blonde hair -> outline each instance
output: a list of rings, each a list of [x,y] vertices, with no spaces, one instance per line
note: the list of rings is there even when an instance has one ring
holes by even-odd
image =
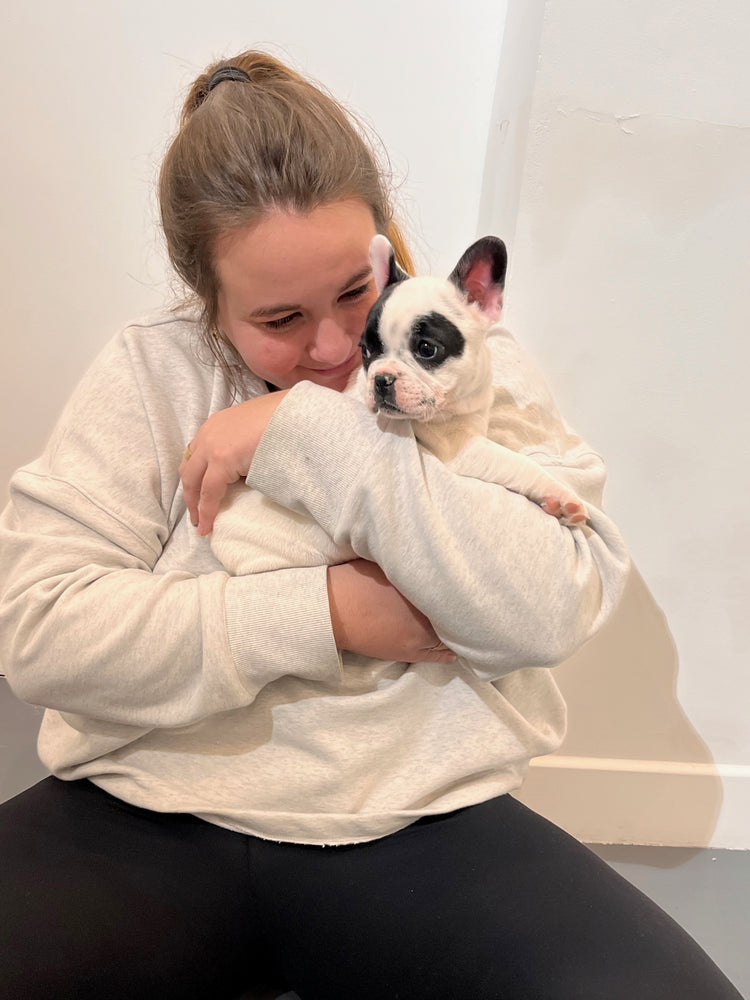
[[[386,171],[375,152],[375,142],[361,123],[327,92],[266,53],[248,50],[234,58],[213,63],[194,81],[183,106],[179,129],[163,160],[159,180],[159,203],[168,252],[175,271],[201,302],[206,339],[219,361],[225,357],[215,339],[219,287],[212,260],[218,239],[232,230],[257,224],[273,207],[304,214],[329,202],[358,197],[371,209],[376,229],[389,237],[402,268],[413,274],[413,263],[402,235],[393,217]],[[231,78],[212,88],[208,84],[217,69],[232,66],[244,72],[249,80]]]

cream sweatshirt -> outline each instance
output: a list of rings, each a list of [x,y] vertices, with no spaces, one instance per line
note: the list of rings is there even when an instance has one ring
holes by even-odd
[[[230,576],[189,522],[177,472],[184,446],[209,414],[233,402],[223,371],[202,356],[195,314],[166,311],[126,327],[104,350],[74,392],[41,458],[15,474],[0,525],[0,663],[18,697],[46,708],[38,743],[41,761],[63,780],[86,777],[116,796],[148,809],[192,813],[224,827],[275,840],[314,844],[347,844],[387,835],[426,815],[473,804],[518,787],[532,757],[556,749],[564,733],[565,709],[549,669],[580,647],[608,617],[621,595],[629,563],[621,536],[601,509],[604,464],[561,420],[543,381],[507,331],[495,327],[490,335],[496,387],[491,436],[548,466],[586,500],[592,516],[587,528],[566,529],[525,498],[477,477],[478,461],[447,468],[417,446],[408,423],[394,421],[381,430],[360,400],[307,383],[296,385],[275,413],[256,454],[246,483],[278,503],[318,522],[334,541],[379,564],[398,589],[428,616],[441,639],[460,656],[455,665],[373,661],[335,648],[328,609],[325,565]],[[268,391],[259,378],[244,373],[246,397]]]

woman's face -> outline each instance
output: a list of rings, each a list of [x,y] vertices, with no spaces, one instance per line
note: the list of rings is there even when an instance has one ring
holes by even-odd
[[[276,209],[255,226],[233,232],[219,242],[213,263],[219,281],[218,320],[222,332],[233,345],[251,371],[278,388],[288,388],[304,380],[341,391],[362,359],[359,344],[368,311],[377,297],[369,259],[369,244],[376,231],[371,211],[361,200],[353,199],[329,203],[302,215]]]

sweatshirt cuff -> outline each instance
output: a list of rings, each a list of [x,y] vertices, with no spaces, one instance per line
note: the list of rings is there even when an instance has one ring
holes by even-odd
[[[247,576],[227,578],[225,597],[225,613],[228,638],[235,665],[245,684],[255,693],[268,683],[289,674],[312,681],[338,684],[341,677],[341,658],[335,644],[330,617],[327,584],[327,566],[287,569]]]

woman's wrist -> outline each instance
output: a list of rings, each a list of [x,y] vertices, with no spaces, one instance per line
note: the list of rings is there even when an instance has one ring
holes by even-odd
[[[350,562],[329,567],[327,577],[330,619],[336,647],[376,659],[415,662],[422,660],[434,662],[452,662],[456,657],[437,637],[428,619],[403,596],[388,580],[378,565],[362,559],[357,559]]]
[[[357,640],[350,627],[352,623],[356,624],[360,611],[360,596],[365,578],[357,569],[357,564],[365,560],[358,560],[354,562],[340,564],[329,567],[327,573],[328,597],[332,631],[337,649],[345,649],[353,651]]]

